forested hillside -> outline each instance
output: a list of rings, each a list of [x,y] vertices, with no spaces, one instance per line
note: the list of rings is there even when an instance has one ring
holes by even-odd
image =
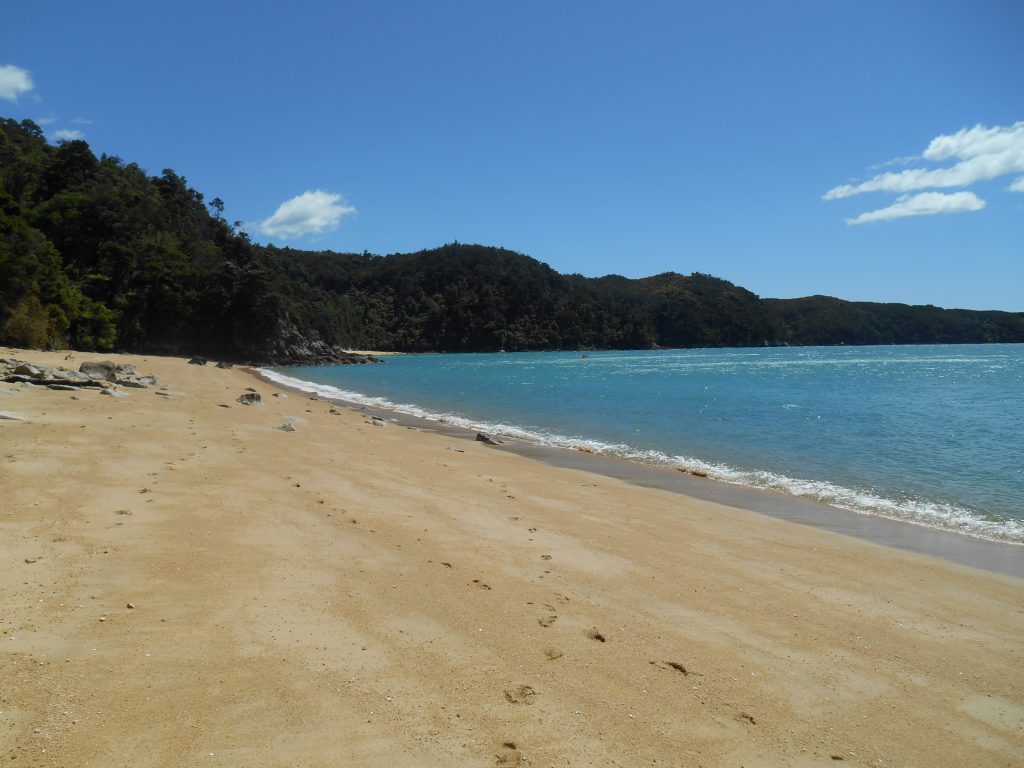
[[[668,273],[638,280],[560,274],[527,256],[498,248],[456,243],[416,253],[385,256],[303,251],[256,245],[222,218],[223,202],[209,201],[170,168],[153,177],[136,165],[112,156],[96,157],[84,141],[66,141],[52,147],[36,124],[0,118],[0,343],[20,346],[191,353],[262,362],[329,360],[341,347],[412,351],[461,351],[678,347],[1024,341],[1024,314],[847,302],[828,297],[764,301],[747,290],[708,275]]]

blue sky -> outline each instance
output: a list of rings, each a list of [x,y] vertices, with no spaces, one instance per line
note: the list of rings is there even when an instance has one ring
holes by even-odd
[[[105,2],[6,3],[0,28],[0,115],[39,121],[51,138],[82,135],[96,151],[139,163],[153,175],[172,167],[207,197],[224,199],[228,221],[241,220],[255,240],[303,248],[384,253],[417,250],[455,240],[505,246],[528,254],[563,272],[641,276],[667,271],[712,273],[772,298],[825,293],[850,299],[1024,311],[1024,180],[1024,4],[1016,0],[969,2],[512,2],[190,2]]]

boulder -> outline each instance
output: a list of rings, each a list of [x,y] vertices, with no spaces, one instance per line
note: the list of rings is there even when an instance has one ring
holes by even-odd
[[[49,378],[53,380],[71,383],[87,383],[92,380],[86,374],[75,371],[71,371],[61,368],[51,369],[47,371]]]
[[[122,378],[118,378],[117,383],[118,383],[124,386],[135,388],[145,388],[154,386],[157,381],[157,377],[152,375],[147,376],[138,376]]]
[[[26,376],[33,378],[39,378],[43,375],[40,369],[28,363],[21,363],[14,368],[13,373],[17,375]]]
[[[247,392],[237,398],[237,402],[238,402],[244,405],[260,405],[262,401],[259,393],[251,392]]]
[[[116,381],[120,378],[138,376],[138,372],[134,365],[125,363],[115,363],[111,361],[86,361],[80,364],[79,371],[94,380]]]
[[[222,369],[230,369],[234,366],[232,363],[224,361],[219,361],[216,365],[217,368]]]
[[[199,357],[192,357],[188,362],[188,364],[205,366],[208,362],[205,358]]]
[[[500,440],[497,440],[483,433],[477,433],[475,440],[489,445],[498,445],[502,444]]]

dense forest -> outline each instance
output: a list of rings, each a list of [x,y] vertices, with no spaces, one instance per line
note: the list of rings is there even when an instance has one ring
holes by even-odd
[[[224,220],[222,200],[208,201],[170,168],[155,176],[115,156],[96,156],[81,139],[50,145],[35,123],[0,118],[0,343],[17,346],[190,353],[261,362],[327,361],[340,347],[406,351],[463,351],[796,345],[1024,342],[1024,313],[986,312],[891,304],[854,303],[821,296],[790,300],[762,299],[745,289],[709,275],[668,273],[641,279],[563,275],[527,256],[498,248],[455,243],[415,253],[387,255],[313,252],[253,244],[246,234]]]

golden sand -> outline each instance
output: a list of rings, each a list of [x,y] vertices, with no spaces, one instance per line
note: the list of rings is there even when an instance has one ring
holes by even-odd
[[[364,415],[276,389],[241,370],[194,366],[178,358],[107,356],[159,375],[172,394],[134,388],[126,398],[0,384],[0,409],[26,418],[0,421],[0,749],[5,765],[102,766],[1020,766],[1024,749],[1024,582],[719,505],[574,470],[556,468],[467,440],[370,423]],[[0,355],[58,366],[65,355],[0,349]],[[235,402],[248,386],[263,395],[260,407]]]

